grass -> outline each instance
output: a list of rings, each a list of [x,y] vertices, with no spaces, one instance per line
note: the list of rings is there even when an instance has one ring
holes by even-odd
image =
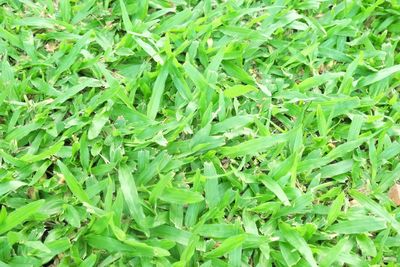
[[[0,0],[0,266],[176,266],[397,266],[400,261],[400,227],[399,190],[393,189],[400,177],[400,103],[398,99],[400,84],[400,3],[395,0],[336,1],[202,0],[108,0],[100,1]]]

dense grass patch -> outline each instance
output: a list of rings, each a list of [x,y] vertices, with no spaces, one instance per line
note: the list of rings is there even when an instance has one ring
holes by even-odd
[[[395,266],[400,260],[400,191],[396,183],[400,177],[400,103],[398,99],[400,82],[400,3],[395,0],[360,1],[178,0],[108,0],[100,1],[0,0],[0,266],[259,266]]]

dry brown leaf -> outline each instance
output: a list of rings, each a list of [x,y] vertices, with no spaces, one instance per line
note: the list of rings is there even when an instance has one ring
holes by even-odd
[[[352,207],[360,206],[359,202],[357,200],[353,199],[349,201],[349,206]]]
[[[59,173],[57,173],[57,175],[59,178],[58,184],[64,184],[65,182],[65,178],[63,174]]]
[[[394,184],[390,189],[388,194],[390,199],[398,206],[400,206],[400,185],[398,184]]]
[[[47,43],[44,47],[46,51],[51,53],[55,52],[55,51],[58,47],[58,45],[57,44],[53,42],[48,42],[50,43]]]
[[[230,159],[225,157],[225,159],[224,157],[221,161],[221,164],[222,166],[225,170],[229,168],[230,163]]]
[[[36,189],[33,187],[29,187],[27,191],[27,194],[30,199],[35,200],[36,198]]]

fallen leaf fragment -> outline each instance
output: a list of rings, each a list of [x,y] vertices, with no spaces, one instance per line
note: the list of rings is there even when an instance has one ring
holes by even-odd
[[[398,184],[396,184],[392,186],[388,194],[390,199],[398,206],[400,206],[400,185]]]

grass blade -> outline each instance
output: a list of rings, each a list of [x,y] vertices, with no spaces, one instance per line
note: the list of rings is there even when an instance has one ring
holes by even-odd
[[[2,224],[0,224],[0,234],[2,234],[13,229],[15,227],[19,225],[30,218],[33,215],[42,207],[45,202],[45,200],[38,200],[25,205],[21,207],[10,213]]]
[[[88,195],[87,194],[83,189],[74,176],[70,171],[66,165],[59,160],[58,159],[57,164],[60,169],[62,175],[65,180],[67,185],[71,191],[74,195],[79,201],[88,203],[90,204],[91,202]]]
[[[118,176],[120,183],[122,192],[126,203],[131,214],[133,218],[139,225],[143,225],[145,218],[145,214],[144,214],[140,199],[137,191],[135,182],[130,170],[128,166],[121,166],[118,172]]]
[[[236,248],[242,245],[246,238],[246,235],[240,234],[242,235],[231,236],[233,237],[228,238],[221,243],[218,247],[211,251],[206,253],[205,256],[207,258],[213,258],[220,257],[227,253],[232,251]]]
[[[289,225],[285,223],[280,223],[279,228],[282,233],[284,237],[306,260],[310,265],[314,267],[318,266],[313,256],[313,254],[309,246],[296,230],[292,229]]]
[[[153,89],[147,108],[147,115],[149,119],[154,120],[159,110],[162,97],[164,92],[166,80],[168,76],[169,72],[169,65],[170,64],[166,63],[161,68],[158,75],[153,87]]]
[[[380,217],[390,224],[397,233],[400,233],[400,223],[388,212],[381,206],[365,195],[357,191],[353,190],[350,193],[352,197],[358,201],[363,207],[367,209],[374,214]]]

